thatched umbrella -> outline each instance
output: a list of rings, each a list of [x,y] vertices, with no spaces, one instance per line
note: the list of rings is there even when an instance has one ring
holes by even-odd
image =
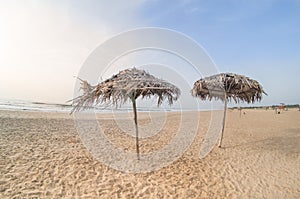
[[[141,96],[143,98],[151,97],[153,95],[158,97],[157,106],[161,105],[164,99],[167,99],[169,105],[173,105],[173,101],[177,100],[180,94],[180,90],[175,86],[163,80],[157,78],[151,75],[143,70],[139,70],[135,68],[130,69],[126,69],[122,71],[108,79],[100,83],[95,86],[91,86],[87,81],[81,80],[81,88],[83,91],[82,95],[72,100],[74,107],[72,112],[92,107],[94,105],[115,105],[117,106],[123,104],[130,99],[132,102],[134,114],[134,118],[136,134],[136,144],[137,156],[139,160],[138,127],[137,120],[136,99]]]
[[[245,76],[231,73],[223,73],[215,75],[209,77],[203,78],[195,82],[192,91],[192,96],[198,97],[202,100],[212,100],[212,98],[221,100],[225,102],[224,113],[221,136],[219,142],[219,147],[221,147],[221,141],[222,143],[225,122],[227,105],[227,101],[233,99],[236,103],[242,101],[249,103],[262,100],[262,95],[263,93],[267,95],[264,91],[261,85],[255,80],[249,78]]]

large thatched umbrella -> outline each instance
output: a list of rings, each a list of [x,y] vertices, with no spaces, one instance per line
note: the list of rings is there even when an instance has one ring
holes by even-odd
[[[136,133],[136,144],[137,156],[139,160],[138,127],[137,120],[136,99],[141,96],[142,98],[146,97],[150,97],[154,95],[158,97],[157,105],[160,106],[164,99],[167,99],[169,105],[173,105],[173,101],[177,100],[180,94],[180,90],[175,86],[163,80],[157,78],[151,75],[143,70],[139,70],[135,68],[122,70],[117,74],[95,86],[91,86],[87,81],[81,80],[81,87],[83,91],[82,95],[72,100],[74,107],[72,112],[92,107],[94,105],[115,105],[117,106],[123,104],[130,99],[132,102],[134,114],[134,118]]]
[[[242,101],[249,103],[262,100],[262,95],[263,93],[267,95],[264,91],[261,85],[255,80],[249,78],[245,76],[231,73],[223,73],[215,75],[209,77],[203,78],[195,82],[192,91],[192,96],[198,97],[202,100],[212,100],[212,98],[221,100],[225,102],[224,113],[221,136],[219,142],[219,146],[220,148],[223,136],[225,122],[227,105],[227,101],[233,99],[236,103]]]

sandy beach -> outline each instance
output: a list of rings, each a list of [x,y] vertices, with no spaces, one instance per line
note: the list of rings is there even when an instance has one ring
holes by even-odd
[[[198,132],[192,144],[178,160],[159,170],[146,173],[125,173],[111,168],[97,161],[84,146],[79,137],[72,117],[67,113],[19,111],[0,111],[0,198],[232,198],[300,198],[300,111],[293,109],[277,114],[271,110],[245,110],[245,114],[240,117],[238,110],[228,110],[223,144],[223,148],[215,147],[213,151],[203,159],[199,159],[199,146],[210,124],[210,112],[201,112]],[[156,133],[150,141],[141,141],[141,153],[154,150],[161,147],[171,139],[173,130],[178,124],[179,113],[169,112],[162,133]],[[134,139],[129,136],[122,135],[122,130],[114,123],[114,118],[107,114],[98,116],[99,121],[103,123],[110,139],[114,139],[119,146],[129,151],[135,151]],[[141,126],[151,120],[146,114],[139,113],[139,122]],[[153,121],[162,121],[157,117],[152,117]],[[123,121],[128,123],[133,124],[129,121]]]

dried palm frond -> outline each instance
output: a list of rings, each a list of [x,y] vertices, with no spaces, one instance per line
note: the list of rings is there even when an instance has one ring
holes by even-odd
[[[136,99],[141,96],[143,98],[148,98],[153,95],[158,97],[157,105],[159,106],[166,99],[171,106],[175,100],[177,100],[180,94],[180,90],[175,86],[163,80],[157,78],[151,75],[145,71],[134,68],[121,71],[117,74],[95,86],[90,85],[88,82],[80,79],[81,83],[81,88],[83,91],[82,95],[72,100],[74,107],[73,111],[77,111],[88,108],[94,105],[115,105],[117,106],[125,103],[129,99],[133,98]]]
[[[198,97],[203,100],[210,100],[213,98],[218,99],[225,100],[225,97],[230,100],[232,99],[236,102],[243,101],[249,103],[262,100],[262,93],[266,94],[263,89],[261,85],[255,80],[249,78],[245,76],[231,73],[223,73],[215,75],[209,77],[203,78],[195,82],[192,90],[192,94],[194,97]]]

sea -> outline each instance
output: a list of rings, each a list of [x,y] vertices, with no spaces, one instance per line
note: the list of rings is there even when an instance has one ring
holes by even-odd
[[[14,100],[6,99],[0,99],[0,110],[5,110],[32,111],[39,111],[62,112],[69,112],[72,110],[72,106],[69,104],[59,104],[53,103],[35,102],[23,100],[18,100],[12,99]]]
[[[24,111],[34,111],[55,112],[71,112],[72,108],[73,108],[71,104],[62,104],[52,103],[38,102],[22,100],[18,100],[12,99],[14,100],[6,99],[0,99],[0,110]],[[131,112],[133,108],[127,105],[120,107],[110,107],[106,108],[100,107],[94,106],[96,107],[91,107],[94,111],[95,112],[107,113],[116,112]],[[138,107],[137,110],[142,112],[163,111],[182,111],[184,110],[173,108],[161,108],[163,107],[158,108],[150,107],[152,108]]]

